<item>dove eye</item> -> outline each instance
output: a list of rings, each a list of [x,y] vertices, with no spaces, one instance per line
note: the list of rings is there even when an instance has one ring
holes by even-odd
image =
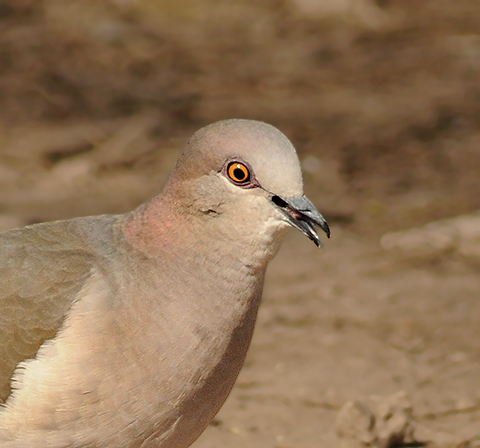
[[[248,183],[250,180],[251,174],[250,176],[250,171],[248,167],[242,163],[238,162],[231,162],[227,168],[227,172],[228,176],[234,183],[243,184]]]

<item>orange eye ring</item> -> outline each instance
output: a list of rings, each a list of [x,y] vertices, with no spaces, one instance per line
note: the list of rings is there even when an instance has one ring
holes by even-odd
[[[231,180],[237,183],[242,184],[246,183],[250,181],[250,172],[247,166],[242,163],[238,162],[233,162],[228,165],[227,173]]]

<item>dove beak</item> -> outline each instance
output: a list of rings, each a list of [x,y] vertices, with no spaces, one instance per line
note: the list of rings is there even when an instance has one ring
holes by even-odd
[[[319,247],[323,246],[316,230],[316,226],[320,227],[326,234],[329,239],[330,237],[330,230],[327,222],[323,216],[318,212],[310,200],[304,196],[288,198],[283,198],[277,195],[272,195],[271,200],[278,208],[286,218],[288,223],[299,230],[315,243]]]

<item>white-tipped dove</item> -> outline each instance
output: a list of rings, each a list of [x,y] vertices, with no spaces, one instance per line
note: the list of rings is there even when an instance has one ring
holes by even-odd
[[[303,194],[301,169],[293,146],[281,132],[269,125],[251,120],[226,120],[200,129],[189,141],[161,193],[132,212],[122,215],[105,215],[38,224],[0,233],[0,399],[5,403],[0,410],[0,448],[184,448],[193,443],[211,421],[227,397],[242,366],[251,338],[261,296],[266,266],[278,249],[285,230],[293,225],[319,246],[315,224],[329,234],[327,222]]]

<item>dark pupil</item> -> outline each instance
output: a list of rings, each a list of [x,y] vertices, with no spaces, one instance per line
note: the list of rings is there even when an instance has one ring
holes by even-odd
[[[236,168],[234,171],[234,175],[237,179],[241,181],[245,181],[247,177],[246,173],[242,170],[240,168]]]

